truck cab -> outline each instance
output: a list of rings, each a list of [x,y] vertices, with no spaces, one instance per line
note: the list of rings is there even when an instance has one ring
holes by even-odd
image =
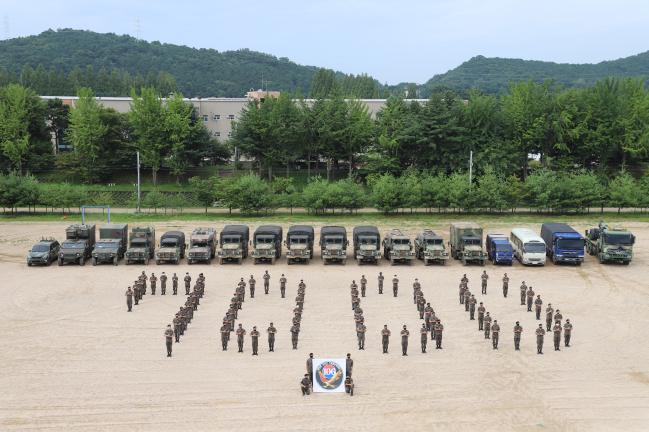
[[[210,228],[205,229],[203,228],[198,228],[193,230],[190,239],[190,245],[188,253],[187,251],[189,265],[199,262],[204,262],[209,264],[214,257],[216,252],[216,238],[215,240],[216,233],[214,229]]]
[[[484,266],[487,256],[483,247],[483,230],[481,226],[471,222],[459,222],[451,224],[450,230],[450,244],[452,256],[456,259],[461,260],[464,265],[474,262]]]
[[[66,240],[62,243],[59,251],[58,262],[59,266],[69,263],[84,265],[87,259],[91,258],[92,251],[95,243],[95,237],[96,229],[95,225],[88,225],[78,224],[69,226],[66,230]]]
[[[321,228],[320,237],[321,257],[325,264],[335,262],[346,263],[347,255],[346,249],[348,244],[346,229],[344,227],[336,226],[326,226]]]
[[[580,265],[584,260],[584,252],[585,240],[580,234],[567,224],[559,223],[543,223],[541,230],[541,236],[546,244],[546,253],[555,264],[565,262]]]
[[[489,234],[486,241],[488,258],[494,264],[499,264],[512,265],[514,253],[513,248],[505,234]]]
[[[179,264],[180,260],[184,258],[186,246],[184,233],[176,231],[165,232],[161,238],[159,247],[155,252],[156,264],[167,263]]]
[[[445,265],[449,257],[449,255],[445,247],[443,238],[435,233],[433,230],[426,229],[415,238],[415,253],[417,258],[423,260],[426,266],[436,262]]]
[[[121,248],[122,250],[122,244],[120,239],[99,239],[96,243],[92,253],[92,262],[93,266],[103,262],[109,262],[118,266],[118,262],[122,255]]]
[[[358,226],[353,228],[353,242],[355,258],[359,263],[364,262],[378,263],[378,261],[381,257],[380,243],[381,244],[379,230],[374,226]]]
[[[390,261],[391,265],[400,262],[411,264],[415,256],[412,243],[409,237],[405,235],[398,229],[392,229],[385,237],[383,241],[384,253],[384,257]]]
[[[598,227],[586,231],[586,247],[589,254],[597,257],[600,263],[616,262],[628,265],[631,261],[633,257],[633,246],[635,242],[635,236],[630,232],[621,228],[610,228],[601,221]]]
[[[243,259],[247,258],[248,254],[249,227],[245,225],[226,225],[220,233],[220,240],[219,242],[220,248],[218,252],[219,263],[222,264],[229,261],[241,264]]]
[[[255,264],[264,261],[270,262],[272,265],[281,255],[282,233],[282,227],[275,225],[265,225],[257,228],[254,233],[252,242],[253,248],[252,255]]]
[[[136,263],[140,262],[148,265],[150,259],[155,258],[155,229],[152,227],[135,227],[131,230],[128,248],[125,253],[126,264]]]
[[[313,258],[313,251],[314,231],[313,227],[304,225],[296,225],[289,227],[287,234],[286,242],[287,252],[287,260],[288,264],[292,264],[295,262],[301,262],[308,263],[309,260]]]

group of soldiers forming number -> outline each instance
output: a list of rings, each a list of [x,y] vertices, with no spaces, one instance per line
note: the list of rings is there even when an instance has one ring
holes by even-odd
[[[563,316],[559,309],[554,310],[550,302],[545,310],[546,330],[540,322],[535,332],[537,339],[537,354],[543,354],[544,333],[552,331],[554,336],[554,351],[560,351],[561,334],[564,333],[564,346],[569,347],[573,325],[568,318],[562,327]],[[485,340],[491,337],[493,349],[498,350],[500,327],[497,321],[487,311],[482,301],[477,308],[478,316],[478,330],[484,332]],[[537,320],[541,320],[543,301],[540,294],[536,294],[531,286],[527,286],[524,280],[520,287],[520,300],[522,306],[527,306],[527,311],[532,312],[533,307]],[[469,319],[474,321],[477,301],[468,288],[468,278],[464,273],[459,286],[459,302],[464,305],[465,311],[469,312]],[[514,350],[520,350],[520,344],[523,328],[517,320],[514,327]],[[484,270],[481,276],[481,291],[483,295],[487,295],[488,275]],[[506,272],[502,280],[502,287],[503,297],[507,297],[509,286],[509,278]]]
[[[126,293],[125,292],[128,313],[132,311],[133,304],[138,305],[146,293],[147,287],[147,281],[149,281],[152,295],[156,295],[158,276],[157,278],[153,272],[149,278],[143,270],[142,272],[133,283],[133,285],[128,287]],[[166,295],[166,290],[168,278],[164,271],[160,277],[161,295]],[[172,283],[173,295],[177,295],[178,287],[178,277],[175,272],[172,277]],[[190,290],[191,278],[187,272],[184,279],[186,295],[190,295]]]
[[[251,299],[255,297],[256,280],[253,275],[250,275],[247,285],[243,277],[239,281],[229,307],[224,317],[220,330],[222,350],[227,351],[228,343],[230,339],[230,334],[234,331],[237,338],[238,352],[243,353],[245,335],[247,331],[240,322],[235,330],[235,322],[238,318],[238,312],[242,309],[242,305],[245,301],[246,285],[248,286]],[[305,290],[306,286],[301,279],[298,289],[298,295],[296,298],[296,307],[294,311],[293,325],[291,329],[293,349],[297,349],[297,344],[303,307]],[[267,330],[269,352],[274,352],[277,329],[271,321]],[[260,333],[255,325],[250,333],[252,347],[252,355],[258,355],[259,339]],[[264,294],[268,295],[270,291],[270,273],[266,270],[263,276],[264,288]],[[287,279],[283,273],[280,279],[280,293],[282,298],[285,298]]]
[[[191,278],[187,272],[184,278],[185,286],[185,293],[187,296],[185,303],[175,315],[172,321],[173,325],[169,324],[165,331],[165,337],[167,352],[167,357],[172,357],[172,347],[174,339],[176,343],[180,343],[180,338],[187,329],[188,325],[191,321],[200,304],[200,299],[204,296],[205,288],[205,277],[202,272],[198,276],[193,288],[190,293],[191,282]],[[153,281],[152,283],[152,294],[155,291]],[[150,283],[154,276],[152,275]],[[164,294],[164,287],[162,291]]]
[[[304,376],[300,381],[300,386],[303,397],[311,393],[313,385],[313,361],[314,357],[313,353],[310,353],[306,361],[306,372]],[[346,393],[353,397],[354,391],[355,385],[352,376],[354,363],[350,353],[347,353],[345,366],[346,376],[344,383]]]

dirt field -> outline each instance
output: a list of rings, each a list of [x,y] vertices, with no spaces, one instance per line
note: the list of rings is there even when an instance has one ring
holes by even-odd
[[[601,265],[591,256],[582,267],[548,265],[543,268],[485,266],[490,276],[489,294],[476,296],[502,325],[500,351],[494,351],[456,300],[459,277],[466,271],[473,293],[479,293],[480,267],[463,267],[455,261],[444,267],[416,265],[391,267],[385,262],[375,266],[323,266],[318,256],[309,266],[287,266],[284,258],[273,267],[263,265],[161,266],[149,265],[146,272],[206,273],[206,294],[180,344],[174,344],[174,358],[166,359],[163,332],[185,297],[148,295],[132,314],[126,312],[124,291],[144,266],[59,267],[27,268],[24,254],[40,236],[63,235],[65,223],[12,223],[0,225],[0,266],[3,282],[0,286],[0,328],[4,330],[0,355],[0,430],[121,431],[211,430],[251,431],[371,430],[375,431],[456,430],[648,431],[649,427],[649,289],[646,280],[649,257],[649,224],[627,223],[637,236],[636,256],[630,267]],[[244,354],[221,350],[218,329],[237,280],[252,273],[259,282],[256,299],[247,299],[238,319],[249,332],[254,324],[264,330],[272,320],[279,331],[275,353],[268,353],[263,334],[259,357],[252,357],[248,337]],[[342,357],[349,351],[355,361],[356,394],[300,396],[299,383],[309,351],[318,356]],[[544,356],[536,355],[534,330],[539,322],[519,304],[518,287],[523,279],[555,307],[574,323],[572,346],[555,353],[551,335],[546,336]],[[420,354],[418,328],[422,325],[412,301],[412,282],[416,276],[422,282],[424,294],[445,324],[444,349]],[[363,274],[369,279],[368,295],[362,302],[368,329],[366,351],[358,351],[348,285]],[[299,278],[308,284],[298,351],[290,349],[289,327]],[[376,275],[383,270],[387,281],[395,272],[402,282],[398,298],[376,292]],[[409,357],[401,357],[398,331],[404,323],[411,329]],[[382,355],[379,332],[384,323],[393,331],[389,355]],[[521,352],[514,352],[512,326],[517,319],[524,327]],[[171,226],[189,233],[198,223],[157,224],[158,234]],[[260,276],[267,267],[272,275],[270,295],[263,295]],[[289,279],[287,299],[280,299],[278,281],[282,271]],[[510,296],[504,299],[500,290],[503,271],[510,273]],[[491,225],[487,232],[509,232],[511,226]],[[419,227],[409,224],[408,233],[414,236]],[[448,236],[448,226],[433,226]]]

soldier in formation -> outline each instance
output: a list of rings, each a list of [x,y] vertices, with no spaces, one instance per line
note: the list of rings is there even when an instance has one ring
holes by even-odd
[[[516,323],[514,327],[514,342],[515,350],[520,350],[520,344],[521,336],[523,329],[518,320]],[[493,332],[493,327],[492,330]]]
[[[481,276],[481,282],[482,294],[485,295],[487,294],[487,285],[489,276],[487,275],[486,270],[484,270]]]
[[[490,337],[491,327],[492,317],[491,317],[489,312],[486,312],[484,319],[484,335],[485,339],[489,339]]]
[[[384,277],[382,273],[383,272],[379,272],[378,279],[378,293],[381,294],[383,293],[383,289]]]
[[[244,339],[246,332],[247,331],[243,328],[241,323],[240,322],[236,331],[238,350],[239,353],[243,353]]]
[[[562,329],[561,322],[557,320],[554,325],[552,331],[553,331],[554,341],[554,347],[555,351],[559,351],[560,349],[560,345]]]
[[[543,354],[542,350],[543,348],[544,339],[545,331],[543,328],[542,324],[539,324],[538,327],[535,332],[536,333],[537,341],[537,354]]]
[[[146,286],[148,278],[146,275],[145,271],[142,271],[141,276],[140,274],[139,278],[141,285],[142,291],[142,295],[146,295],[146,290],[147,286]]]
[[[484,320],[486,309],[483,304],[481,301],[477,310],[478,312],[478,328],[480,331],[484,331]]]
[[[126,298],[127,308],[127,312],[131,312],[132,311],[133,301],[133,291],[130,286],[127,289],[125,294]]]
[[[161,295],[166,295],[166,288],[167,276],[164,271],[162,274],[160,277],[161,293]]]
[[[388,352],[389,342],[389,338],[391,334],[391,333],[386,324],[382,330],[381,331],[382,344],[383,354],[387,354]]]
[[[573,327],[572,322],[571,324],[570,319],[566,319],[566,321],[563,329],[564,331],[564,343],[565,347],[569,347],[570,345],[571,334]]]
[[[353,365],[354,363],[350,353],[347,353],[346,358],[346,376],[351,377],[352,375],[353,369]]]
[[[434,310],[430,304],[431,303],[427,303],[425,309],[424,307],[424,312],[425,326],[427,330],[427,331],[431,331],[431,326],[432,322],[431,321],[434,311]]]
[[[532,307],[533,305],[535,292],[533,290],[532,286],[530,286],[527,291],[526,293],[527,299],[527,310],[528,312],[532,312]]]
[[[173,331],[170,324],[169,324],[166,329],[164,333],[166,343],[167,357],[171,357],[172,355],[172,348],[174,332]]]
[[[252,347],[252,355],[258,355],[258,351],[259,333],[256,326],[253,326],[253,329],[250,334]]]
[[[503,284],[502,288],[503,292],[503,296],[506,298],[508,293],[509,279],[509,278],[506,272],[503,277]]]
[[[466,289],[467,291],[467,286],[463,283],[465,282],[460,282],[459,287],[459,302],[460,304],[464,304],[464,296]]]
[[[177,295],[178,285],[178,276],[174,272],[172,279],[172,283],[173,295]]]
[[[537,295],[537,297],[534,301],[535,312],[536,316],[536,320],[540,320],[542,309],[543,302],[539,295]]]
[[[302,393],[303,396],[308,395],[310,394],[310,390],[311,382],[308,374],[305,374],[303,378],[301,379],[300,384],[301,389]]]
[[[191,277],[188,272],[187,272],[184,278],[185,288],[185,295],[189,295],[190,291],[191,283]]]
[[[493,349],[496,350],[498,349],[500,327],[497,321],[498,320],[494,320],[491,329],[492,337],[491,335]]]
[[[393,289],[393,296],[396,297],[397,297],[398,293],[398,288],[399,278],[398,280],[396,273],[392,281]]]
[[[248,282],[250,295],[250,298],[254,298],[255,289],[256,283],[256,281],[253,276],[254,275],[250,275],[250,278]]]
[[[312,384],[313,374],[313,361],[314,355],[313,353],[309,353],[309,355],[306,361],[306,370],[308,378],[310,382],[310,384]]]
[[[520,287],[520,297],[521,305],[525,305],[527,289],[527,285],[526,287],[525,281],[523,281]]]
[[[421,293],[421,285],[417,278],[416,277],[413,283],[413,303],[416,304],[417,304],[417,299],[418,293]]]
[[[553,322],[554,310],[551,303],[548,303],[548,305],[546,308],[546,331],[549,332],[551,331],[552,323]]]
[[[422,353],[426,353],[427,342],[428,338],[428,331],[427,326],[424,322],[421,329],[420,330],[420,337],[421,347]]]
[[[469,300],[469,306],[470,320],[475,320],[475,312],[477,300],[476,300],[474,295],[471,295],[470,299]]]
[[[434,328],[436,345],[436,349],[442,349],[442,342],[444,326],[443,325],[439,319],[437,319]]]
[[[407,329],[406,325],[403,325],[403,328],[401,332],[401,340],[402,352],[402,356],[407,356],[409,332]]]
[[[180,316],[180,312],[177,312],[172,321],[173,325],[174,334],[175,338],[175,342],[178,343],[180,342],[181,331],[182,325],[182,321]]]
[[[281,298],[285,298],[285,293],[287,280],[284,274],[282,274],[280,280],[280,290]]]
[[[263,276],[264,286],[264,291],[266,295],[269,294],[270,278],[270,276],[268,270],[266,270]]]
[[[300,328],[299,324],[295,324],[291,327],[290,331],[291,335],[292,347],[294,350],[298,348],[298,339]]]
[[[361,288],[361,297],[365,297],[366,295],[367,280],[363,274],[360,280]]]
[[[154,295],[155,295],[156,288],[157,282],[157,278],[153,272],[150,277],[149,280],[151,288],[151,294]]]
[[[470,300],[472,296],[471,292],[470,291],[467,286],[464,292],[464,299],[465,311],[468,312],[470,311]]]
[[[274,352],[275,339],[277,331],[272,322],[271,322],[268,328],[267,327],[268,340],[269,352]]]
[[[229,341],[230,333],[230,328],[226,320],[224,322],[220,329],[222,348],[223,351],[227,351],[227,346]]]

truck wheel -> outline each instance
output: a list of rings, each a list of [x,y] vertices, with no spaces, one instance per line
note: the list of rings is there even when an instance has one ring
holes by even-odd
[[[144,263],[146,265],[148,265],[150,260],[149,258],[145,258]]]
[[[58,261],[58,266],[62,266],[63,264],[63,262],[61,258],[59,258]]]
[[[604,262],[604,260],[601,254],[598,254],[598,260],[600,264],[603,264]]]
[[[155,260],[156,265],[159,265],[160,264],[160,260],[155,259],[157,260]]]
[[[114,266],[118,266],[118,257],[114,257],[113,260],[113,264]]]
[[[395,264],[395,260],[392,258],[390,258],[391,267],[392,266],[396,265]]]
[[[31,267],[32,265],[32,263],[31,262],[27,262],[28,267]]]
[[[97,265],[97,259],[93,257],[92,260],[92,265],[95,266]]]
[[[467,262],[465,258],[462,258],[461,261],[462,261],[462,265],[466,266],[467,264]]]
[[[623,265],[629,265],[630,263],[630,261],[623,261]]]
[[[274,265],[275,263],[276,258],[274,257],[272,257],[271,260],[271,265]]]
[[[85,257],[81,257],[79,263],[81,266],[85,266]]]

